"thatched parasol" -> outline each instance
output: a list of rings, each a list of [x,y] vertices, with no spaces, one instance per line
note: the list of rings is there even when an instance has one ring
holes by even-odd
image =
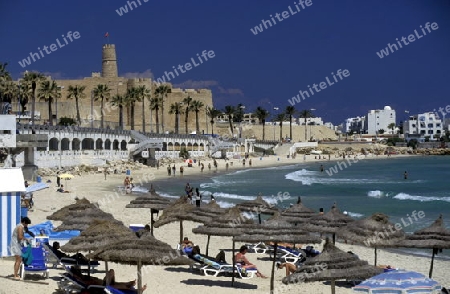
[[[61,225],[56,228],[55,231],[74,230],[78,230],[82,231],[86,229],[91,225],[94,220],[107,220],[118,223],[123,225],[123,223],[115,219],[113,215],[109,213],[107,213],[102,210],[98,208],[88,208],[81,211],[73,211],[69,214],[66,217],[63,221]]]
[[[70,212],[75,211],[80,211],[89,208],[94,208],[98,207],[96,204],[92,203],[88,200],[85,198],[81,198],[83,199],[76,200],[76,203],[68,205],[60,209],[49,216],[47,216],[47,219],[52,220],[56,220],[60,221],[64,220],[66,216],[70,214]]]
[[[260,224],[261,222],[261,214],[267,214],[271,215],[278,211],[278,209],[268,203],[262,198],[261,193],[260,193],[255,200],[245,201],[237,204],[236,207],[237,207],[242,211],[253,213],[257,213],[259,221]]]
[[[300,197],[298,197],[298,200],[296,204],[295,204],[291,207],[283,211],[281,214],[284,218],[286,221],[291,222],[296,224],[305,222],[317,213],[313,210],[303,205],[303,204]]]
[[[224,214],[228,211],[226,209],[222,208],[214,201],[210,201],[209,203],[205,205],[201,205],[200,207],[196,207],[191,211],[197,215],[211,217],[217,218],[220,215]]]
[[[305,229],[311,232],[328,233],[333,233],[333,244],[335,244],[335,237],[337,229],[355,220],[354,219],[345,214],[341,213],[337,206],[335,202],[330,211],[325,214],[321,214],[314,216],[309,219],[308,223],[304,225]]]
[[[119,241],[104,247],[87,256],[89,257],[98,260],[108,261],[132,265],[137,265],[138,275],[138,293],[142,294],[142,265],[189,265],[193,264],[193,261],[180,255],[179,251],[173,250],[170,245],[158,240],[149,234],[145,234],[140,238]]]
[[[377,265],[377,247],[395,247],[397,243],[403,240],[405,236],[403,230],[397,230],[394,224],[390,223],[387,215],[380,213],[375,213],[370,217],[352,222],[346,226],[339,228],[337,235],[342,238],[363,246],[374,247],[374,264]]]
[[[250,234],[246,234],[233,237],[233,256],[234,256],[235,242],[273,242],[274,244],[274,257],[272,265],[270,287],[270,293],[274,293],[274,277],[276,257],[277,245],[279,242],[298,243],[308,244],[311,243],[321,243],[321,239],[317,237],[306,234],[300,233],[300,231],[297,231],[297,235],[295,230],[293,233],[289,234],[276,233],[276,229],[268,229],[272,226],[268,226],[266,231],[256,235]],[[234,257],[233,259],[233,268],[235,264]],[[233,283],[234,281],[234,274],[233,276]],[[278,223],[282,223],[281,221]]]
[[[344,252],[331,243],[330,239],[327,237],[322,253],[315,257],[308,260],[294,273],[282,279],[284,284],[315,281],[331,281],[331,293],[335,294],[335,280],[347,279],[363,280],[381,273],[383,269],[368,265],[367,261],[360,260],[356,255]]]
[[[151,229],[151,235],[154,236],[154,213],[158,214],[160,210],[164,210],[170,205],[172,201],[167,198],[160,196],[155,193],[150,194],[145,196],[139,197],[131,201],[125,208],[150,208],[151,219],[150,223]]]
[[[433,277],[432,276],[434,262],[434,258],[437,253],[439,249],[450,249],[450,230],[445,227],[444,224],[442,214],[429,227],[419,230],[410,235],[406,235],[405,239],[397,244],[396,243],[397,247],[420,248],[425,249],[432,249],[432,256],[429,273],[429,278]]]
[[[180,221],[180,244],[183,240],[183,221],[190,221],[202,223],[208,223],[213,220],[209,217],[198,215],[191,212],[194,210],[195,206],[187,202],[187,198],[181,196],[181,198],[165,209],[163,215],[159,219],[159,220],[155,222],[154,226],[157,228],[166,224],[173,222]]]

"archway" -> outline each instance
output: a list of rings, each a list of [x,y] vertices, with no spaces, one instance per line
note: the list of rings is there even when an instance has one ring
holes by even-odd
[[[103,140],[100,138],[96,140],[95,149],[98,150],[103,150]]]
[[[105,140],[104,149],[107,150],[111,150],[111,141],[108,139]]]
[[[72,150],[74,150],[79,151],[80,149],[81,143],[79,139],[78,138],[74,138],[72,141]]]
[[[59,144],[59,140],[56,138],[51,138],[49,141],[49,151],[57,151],[59,150],[58,146]]]
[[[66,151],[66,150],[70,150],[70,140],[67,138],[63,138],[61,141],[61,150]]]
[[[91,138],[87,138],[83,139],[81,144],[82,146],[82,150],[94,150],[94,140]]]
[[[128,150],[127,149],[127,142],[124,140],[122,140],[121,145],[121,147],[120,147],[122,151]]]
[[[119,150],[119,141],[118,140],[114,140],[113,145],[113,150]]]

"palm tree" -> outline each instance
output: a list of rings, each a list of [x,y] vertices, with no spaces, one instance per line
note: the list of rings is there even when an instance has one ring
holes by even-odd
[[[280,143],[283,139],[282,138],[282,130],[283,122],[286,118],[286,114],[285,113],[281,113],[277,115],[275,121],[279,121],[280,131]]]
[[[110,92],[111,90],[108,86],[103,84],[99,84],[93,91],[95,101],[100,100],[101,102],[101,121],[100,128],[103,128],[104,126],[104,114],[103,107],[105,98],[107,100],[108,100],[110,96]]]
[[[55,81],[47,81],[49,80],[41,82],[39,91],[38,92],[38,98],[40,99],[44,99],[46,103],[47,101],[48,103],[48,109],[49,125],[53,125],[52,107],[53,99],[61,97],[61,94]],[[55,123],[58,124],[58,122]]]
[[[2,84],[1,88],[2,96],[2,100],[1,101],[5,102],[12,103],[13,98],[17,96],[18,92],[18,89],[16,84],[12,81],[4,81]]]
[[[159,110],[162,104],[161,98],[159,97],[155,97],[150,100],[150,109],[155,111],[155,117],[156,129],[156,133],[159,134]]]
[[[244,113],[245,106],[241,103],[239,103],[235,109],[235,112],[233,116],[233,122],[241,123],[239,122],[243,121]]]
[[[184,98],[182,102],[186,105],[185,112],[185,133],[188,134],[188,119],[189,113],[192,109],[192,103],[193,99],[188,95],[188,97]]]
[[[224,114],[228,116],[230,130],[233,137],[234,134],[233,125],[233,115],[235,114],[236,110],[234,106],[227,105],[229,106],[225,106],[224,113]]]
[[[292,141],[292,119],[293,115],[297,112],[296,111],[294,106],[287,106],[285,112],[285,114],[289,117],[290,127],[290,138]]]
[[[176,102],[170,105],[169,114],[175,114],[175,134],[179,134],[179,115],[184,113],[183,112],[182,106],[184,104],[180,102]]]
[[[81,119],[79,107],[79,99],[85,98],[86,96],[86,94],[84,94],[84,89],[85,91],[86,86],[82,86],[76,85],[75,86],[69,85],[68,90],[68,94],[67,98],[70,99],[74,98],[75,99],[76,107],[76,112],[78,125],[82,124],[81,123]]]
[[[218,116],[222,114],[223,113],[219,110],[213,107],[209,108],[208,106],[207,111],[207,115],[210,119],[211,127],[211,134],[214,135],[213,126],[215,121],[214,121]]]
[[[389,130],[390,129],[393,131],[390,133],[394,134],[394,129],[396,126],[396,124],[395,123],[391,123],[387,126]]]
[[[196,117],[196,134],[199,134],[200,130],[199,129],[199,120],[198,116],[200,111],[204,106],[203,102],[202,102],[198,100],[193,100],[191,104],[192,109],[195,113]]]
[[[138,88],[135,87],[127,89],[125,96],[126,98],[126,103],[130,108],[130,126],[131,130],[134,130],[135,126],[134,118],[135,110],[135,103],[140,101],[140,97]]]
[[[302,110],[300,113],[300,118],[304,118],[305,132],[305,141],[309,141],[307,139],[307,123],[306,125],[307,118],[309,118],[313,117],[312,111],[310,110]]]
[[[0,63],[0,82],[7,81],[13,80],[12,79],[9,72],[6,69],[8,63]]]
[[[20,84],[19,95],[19,102],[21,106],[21,115],[24,115],[26,108],[26,106],[28,103],[32,98],[32,90],[29,84],[27,83],[22,83]]]
[[[269,112],[261,107],[259,105],[256,109],[255,114],[258,119],[260,124],[262,124],[263,128],[263,131],[262,140],[265,140],[265,125],[266,119],[269,115]]]
[[[36,87],[37,83],[42,81],[45,79],[44,75],[38,72],[30,72],[26,71],[23,78],[24,82],[29,84],[30,86],[31,84],[32,94],[32,103],[31,118],[32,126],[34,126],[35,122],[35,113],[36,93]]]
[[[137,89],[137,94],[139,97],[139,101],[142,101],[142,130],[145,134],[145,127],[146,123],[145,118],[145,102],[146,98],[149,99],[151,98],[151,91],[145,86],[139,86]]]
[[[160,99],[161,105],[161,119],[162,131],[164,134],[164,98],[167,98],[167,93],[168,93],[170,88],[169,87],[167,84],[165,84],[158,86],[155,90],[155,95],[158,95],[161,100]]]
[[[118,94],[114,96],[113,96],[111,101],[112,105],[117,106],[118,106],[119,110],[119,127],[122,131],[124,126],[123,121],[123,108],[126,104],[126,99],[124,95],[120,95]]]

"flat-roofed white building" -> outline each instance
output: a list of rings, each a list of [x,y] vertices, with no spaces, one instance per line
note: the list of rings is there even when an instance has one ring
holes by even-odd
[[[370,110],[367,116],[367,134],[375,135],[379,133],[379,130],[383,129],[387,133],[391,132],[391,129],[387,127],[392,123],[396,124],[396,112],[389,106],[385,106],[383,110],[377,109],[379,110]]]
[[[441,137],[443,130],[443,124],[441,119],[433,112],[427,112],[420,114],[411,116],[405,121],[403,126],[405,134],[417,134],[421,136],[421,137],[425,137],[429,136],[431,140],[434,140]]]
[[[0,115],[0,148],[15,148],[16,146],[16,119],[15,115]]]
[[[353,118],[347,118],[344,124],[344,132],[347,133],[357,133],[355,134],[365,133],[365,125],[366,117],[358,117],[360,116]]]

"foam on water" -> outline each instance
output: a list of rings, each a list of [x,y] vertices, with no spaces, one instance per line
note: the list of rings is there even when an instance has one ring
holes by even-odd
[[[180,195],[176,196],[171,195],[167,193],[159,191],[156,191],[157,194],[163,197],[172,198],[180,198]]]
[[[450,197],[443,197],[427,196],[411,195],[404,193],[400,193],[396,195],[392,198],[399,200],[408,200],[424,202],[435,201],[439,201],[450,202]]]
[[[223,201],[216,201],[217,204],[222,208],[230,208],[234,206],[234,204],[229,202]]]
[[[215,192],[214,194],[213,192],[213,196],[217,198],[221,198],[236,199],[244,200],[245,201],[252,200],[256,199],[256,196],[248,196],[233,194],[226,193],[220,192]]]
[[[360,184],[375,183],[379,183],[379,180],[363,179],[337,178],[337,177],[328,176],[325,174],[318,171],[311,171],[304,169],[292,172],[285,175],[285,179],[290,180],[297,182],[301,182],[303,185],[307,185],[309,186],[313,184]]]
[[[385,196],[387,196],[383,191],[377,190],[373,190],[375,191],[369,191],[367,194],[368,197],[381,198]]]
[[[359,213],[353,212],[347,212],[348,216],[349,216],[353,218],[360,218],[364,216],[364,215]]]

